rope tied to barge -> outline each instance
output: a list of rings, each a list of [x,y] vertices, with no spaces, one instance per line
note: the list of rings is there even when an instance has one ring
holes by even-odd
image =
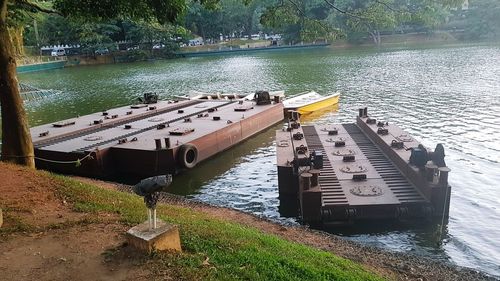
[[[16,155],[10,155],[4,156],[8,159],[9,158],[33,158],[36,160],[52,163],[59,164],[75,164],[77,168],[78,167],[81,166],[81,162],[87,159],[91,160],[95,158],[91,155],[97,151],[98,150],[95,150],[88,153],[88,154],[81,158],[75,159],[77,160],[67,161],[54,160],[38,157],[34,155],[28,155],[24,156]],[[2,155],[0,152],[0,157],[2,157]]]

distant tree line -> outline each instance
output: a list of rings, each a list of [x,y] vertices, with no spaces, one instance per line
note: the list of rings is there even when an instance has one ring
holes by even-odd
[[[381,35],[388,34],[419,32],[431,32],[437,29],[462,32],[465,40],[489,39],[498,37],[500,30],[500,0],[479,0],[475,1],[451,0],[438,1],[428,0],[249,0],[222,0],[207,6],[196,1],[187,2],[186,10],[174,23],[162,24],[141,20],[123,19],[110,19],[91,22],[70,18],[66,18],[56,14],[38,14],[34,17],[23,13],[16,13],[16,17],[9,18],[17,28],[12,28],[13,39],[17,40],[16,51],[21,54],[23,50],[22,45],[35,46],[65,44],[79,44],[85,47],[84,51],[90,52],[94,49],[105,47],[113,49],[116,41],[128,41],[132,44],[151,49],[153,45],[159,43],[169,49],[174,49],[197,35],[214,43],[222,38],[233,38],[248,37],[252,34],[259,33],[282,34],[286,43],[310,42],[320,39],[331,39],[343,38],[352,43],[363,43],[368,39],[377,45],[381,44]]]
[[[116,42],[128,42],[127,44],[123,44],[122,48],[152,50],[154,46],[160,46],[159,49],[166,49],[171,50],[176,49],[179,45],[174,43],[185,41],[189,36],[190,32],[181,26],[172,24],[162,24],[143,21],[135,21],[128,19],[114,19],[105,21],[87,22],[65,18],[59,15],[47,15],[27,23],[24,28],[24,44],[27,46],[48,46],[64,44],[65,45],[81,45],[80,52],[84,54],[92,54],[97,50],[105,48],[113,51],[118,48]]]

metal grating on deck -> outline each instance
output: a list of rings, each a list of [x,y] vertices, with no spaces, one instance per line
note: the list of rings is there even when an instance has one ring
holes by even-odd
[[[356,124],[343,124],[343,126],[360,149],[384,181],[401,203],[415,203],[426,202],[426,201],[413,185],[408,181],[394,165],[368,137],[364,134],[362,132]]]
[[[145,115],[140,115],[129,118],[115,122],[113,124],[98,126],[93,126],[88,129],[81,131],[79,131],[57,137],[44,141],[40,141],[34,144],[34,148],[41,148],[53,145],[54,144],[59,143],[79,137],[90,135],[99,132],[112,128],[122,126],[131,122],[134,122],[146,118],[150,118],[159,115],[176,110],[181,107],[187,105],[185,104],[179,106],[175,106],[165,109],[156,111],[149,114],[145,117]],[[186,104],[189,105],[196,104],[196,102]]]
[[[118,140],[130,137],[145,132],[156,129],[158,125],[167,125],[174,122],[180,121],[186,118],[195,116],[208,110],[208,108],[217,109],[227,105],[232,102],[225,102],[218,105],[205,108],[201,109],[189,114],[185,114],[179,117],[170,119],[166,121],[163,121],[147,127],[128,133],[116,136],[117,137],[110,138],[100,142],[76,149],[75,151],[80,152],[84,152],[94,148],[114,142],[118,141]],[[167,112],[173,111],[172,109]]]
[[[307,145],[311,151],[320,151],[324,154],[323,161],[323,168],[321,171],[319,178],[319,182],[322,192],[322,196],[323,206],[342,205],[348,205],[348,201],[341,186],[332,166],[329,160],[326,156],[326,152],[316,130],[315,126],[302,126],[302,128]]]
[[[142,115],[129,118],[125,120],[119,121],[109,125],[95,126],[88,130],[82,131],[59,137],[51,139],[51,140],[35,145],[36,148],[42,148],[76,138],[85,136],[108,130],[114,128],[127,124],[160,115],[177,110],[183,106],[174,106],[167,109],[157,111],[147,115],[147,116]],[[104,145],[148,131],[155,129],[159,124],[167,124],[182,120],[188,117],[195,116],[208,110],[208,107],[188,114],[181,115],[180,117],[174,118],[137,130],[123,134],[104,140],[100,142],[81,147],[76,147],[74,152],[84,152],[100,146]],[[212,106],[209,108],[218,109],[231,103],[231,101],[227,102],[222,102],[218,105]],[[197,104],[194,102],[187,105]]]

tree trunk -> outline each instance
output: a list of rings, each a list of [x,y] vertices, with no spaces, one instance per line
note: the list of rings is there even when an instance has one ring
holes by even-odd
[[[6,25],[7,9],[7,4],[8,0],[0,0],[0,96],[0,100],[2,123],[2,151],[1,160],[28,166],[34,168],[34,151],[26,116],[23,106],[23,102],[20,96],[16,70],[16,62],[14,56],[13,44]]]
[[[24,54],[23,33],[24,29],[23,27],[18,27],[14,28],[8,28],[9,34],[10,35],[13,46],[13,54],[17,57],[24,55]]]
[[[380,47],[381,42],[380,37],[380,32],[377,30],[373,31],[370,31],[368,32],[372,38],[372,39],[374,43],[377,47]]]

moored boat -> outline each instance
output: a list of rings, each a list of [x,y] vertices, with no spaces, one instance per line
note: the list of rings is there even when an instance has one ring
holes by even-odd
[[[268,92],[261,91],[255,94],[253,100],[215,99],[196,99],[180,101],[162,101],[153,93],[147,93],[139,99],[140,103],[108,110],[31,128],[31,134],[34,146],[37,167],[55,172],[102,178],[117,177],[141,178],[169,173],[176,174],[193,167],[197,164],[241,142],[283,120],[283,106],[280,100],[271,100]]]
[[[437,144],[434,150],[425,147],[406,132],[394,124],[369,117],[367,108],[361,108],[355,123],[335,124],[300,124],[298,119],[289,119],[286,126],[276,132],[276,147],[280,209],[286,210],[288,216],[300,216],[302,221],[311,225],[328,225],[332,226],[347,225],[369,221],[399,221],[440,219],[443,225],[449,215],[451,187],[448,183],[448,175],[450,171],[444,160],[445,154],[443,145]]]
[[[312,92],[303,93],[291,98],[289,98],[283,101],[284,108],[288,111],[293,110],[298,111],[300,115],[305,115],[322,109],[333,105],[337,104],[339,100],[340,93],[336,93],[326,96],[321,95],[317,92],[311,91]]]

